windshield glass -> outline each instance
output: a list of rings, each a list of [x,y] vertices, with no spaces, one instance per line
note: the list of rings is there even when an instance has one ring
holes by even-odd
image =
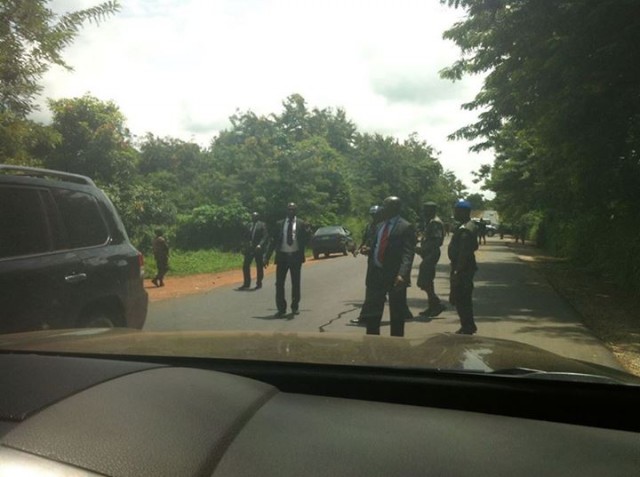
[[[470,0],[377,2],[182,0],[171,1],[9,0],[0,9],[8,25],[0,41],[0,348],[126,354],[188,355],[487,372],[518,369],[614,376],[640,374],[640,324],[636,313],[640,280],[640,233],[636,211],[640,198],[640,123],[637,9],[632,2],[598,1]]]
[[[323,235],[340,234],[344,234],[344,230],[340,227],[321,227],[316,231],[315,235]]]

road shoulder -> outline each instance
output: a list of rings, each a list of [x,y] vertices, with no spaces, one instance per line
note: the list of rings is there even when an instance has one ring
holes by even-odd
[[[545,255],[542,251],[530,245],[518,245],[506,243],[519,258],[541,273],[555,290],[578,314],[587,328],[611,350],[621,364],[631,373],[640,376],[640,321],[637,317],[638,299],[618,288],[614,284],[577,267],[565,260]]]

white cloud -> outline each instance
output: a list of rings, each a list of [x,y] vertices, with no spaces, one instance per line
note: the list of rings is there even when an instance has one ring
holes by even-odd
[[[149,132],[208,142],[236,110],[250,109],[263,115],[279,111],[282,100],[292,93],[301,93],[312,107],[342,107],[361,130],[391,134],[403,138],[414,131],[441,152],[441,162],[471,187],[471,171],[490,161],[490,155],[475,157],[465,151],[469,144],[447,142],[446,135],[476,119],[474,114],[460,110],[460,104],[472,99],[482,82],[475,77],[453,84],[440,80],[436,73],[459,57],[456,46],[442,39],[442,34],[462,13],[443,6],[436,0],[403,0],[387,1],[339,0],[307,1],[299,0],[126,0],[122,12],[98,26],[87,26],[64,56],[76,70],[71,73],[54,68],[45,78],[45,96],[55,98],[79,96],[87,92],[120,105],[134,134]],[[60,12],[96,5],[94,0],[54,0],[53,9]]]

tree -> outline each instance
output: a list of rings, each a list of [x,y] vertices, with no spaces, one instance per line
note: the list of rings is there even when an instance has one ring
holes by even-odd
[[[105,102],[88,95],[78,98],[54,100],[48,101],[53,114],[52,128],[60,135],[61,141],[45,159],[46,167],[90,176],[95,180],[107,183],[125,184],[130,181],[135,171],[137,154],[131,143],[131,135],[125,124],[124,116],[113,102]]]
[[[558,0],[541,2],[533,0],[443,0],[450,5],[467,9],[467,17],[446,32],[444,37],[454,41],[462,50],[462,58],[441,73],[454,81],[466,74],[487,73],[482,91],[464,108],[481,110],[478,121],[456,132],[453,137],[477,140],[476,149],[493,147],[497,155],[486,186],[496,192],[496,202],[502,215],[513,220],[528,213],[540,218],[543,244],[620,276],[627,286],[640,285],[640,260],[628,260],[639,255],[616,252],[626,248],[626,236],[640,236],[640,228],[635,217],[636,204],[640,201],[640,134],[640,67],[635,54],[640,38],[640,4],[633,0]]]
[[[120,9],[118,1],[107,1],[96,6],[59,15],[47,7],[48,0],[3,0],[0,4],[0,114],[11,112],[22,119],[35,108],[34,99],[43,90],[39,81],[52,64],[71,69],[62,57],[62,51],[74,41],[83,25],[87,22],[99,23]]]

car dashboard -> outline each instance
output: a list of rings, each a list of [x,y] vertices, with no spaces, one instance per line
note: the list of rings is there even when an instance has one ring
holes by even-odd
[[[390,476],[636,475],[640,466],[640,437],[636,413],[638,388],[586,383],[562,383],[426,372],[294,364],[167,358],[134,359],[4,352],[0,359],[0,475],[217,476],[326,476],[345,475]]]

